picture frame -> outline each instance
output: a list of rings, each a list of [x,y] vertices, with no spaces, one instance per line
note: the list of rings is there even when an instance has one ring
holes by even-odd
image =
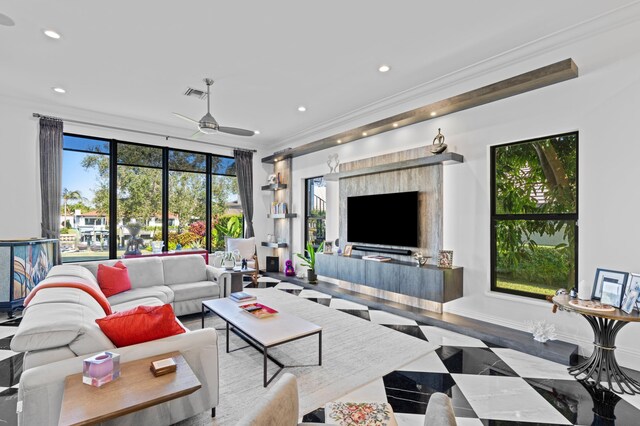
[[[638,296],[632,306],[635,306],[636,310],[640,310],[640,295],[640,273],[630,273],[625,290],[625,300],[629,296],[631,292],[637,292]],[[623,299],[623,306],[625,301]]]
[[[620,283],[613,278],[604,278],[602,282],[602,291],[600,300],[602,304],[610,305],[617,308],[621,307],[624,294],[624,288],[627,282]]]
[[[350,257],[352,254],[352,246],[351,244],[347,244],[345,247],[343,252],[343,256]]]
[[[623,285],[627,282],[629,274],[628,272],[617,271],[600,268],[597,268],[596,271],[592,294],[591,298],[595,300],[600,300],[602,295],[602,289],[603,283],[605,278],[615,281],[619,284]]]
[[[329,241],[325,241],[324,244],[323,253],[326,254],[332,254],[333,247],[333,243]]]
[[[632,314],[631,313],[638,302],[638,299],[640,295],[640,292],[636,290],[633,290],[627,293],[626,293],[621,306],[621,310],[628,314]]]

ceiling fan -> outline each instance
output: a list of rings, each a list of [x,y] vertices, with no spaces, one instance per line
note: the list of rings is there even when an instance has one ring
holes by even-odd
[[[207,86],[207,113],[199,120],[195,120],[180,114],[174,112],[173,114],[178,117],[193,123],[197,124],[199,130],[192,136],[195,136],[200,133],[209,134],[220,132],[240,136],[252,136],[256,133],[254,131],[231,127],[220,126],[213,116],[210,113],[210,87],[214,82],[214,80],[209,78],[205,78],[204,81]]]

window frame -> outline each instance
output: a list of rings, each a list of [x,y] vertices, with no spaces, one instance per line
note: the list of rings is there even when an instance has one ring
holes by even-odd
[[[211,207],[212,197],[211,190],[212,176],[216,175],[223,176],[238,176],[225,173],[213,173],[211,169],[214,156],[235,160],[234,157],[198,151],[121,140],[110,138],[106,138],[67,132],[63,132],[63,136],[95,140],[108,143],[109,153],[87,151],[62,147],[64,151],[69,151],[105,155],[109,156],[109,217],[107,221],[110,233],[109,242],[109,259],[117,259],[117,238],[111,237],[111,231],[117,229],[118,224],[117,211],[117,194],[118,190],[117,173],[117,166],[131,166],[158,169],[162,171],[162,231],[164,244],[163,251],[168,251],[169,227],[169,171],[178,171],[192,173],[204,174],[206,181],[205,185],[206,195],[205,220],[206,228],[205,249],[211,253],[211,215],[212,211]],[[119,145],[129,145],[162,149],[162,167],[121,163],[118,162],[118,149]],[[169,168],[169,151],[185,152],[206,156],[206,169],[203,173]],[[243,232],[244,230],[244,215],[243,217]],[[84,262],[70,260],[70,262]]]
[[[501,288],[497,287],[497,262],[498,258],[497,249],[497,222],[508,220],[538,220],[561,221],[574,221],[574,265],[575,273],[573,286],[577,288],[579,257],[578,259],[579,229],[578,223],[579,219],[579,130],[557,134],[538,137],[525,140],[490,146],[490,219],[489,223],[490,231],[490,291],[544,300],[547,296],[516,290]],[[575,213],[522,213],[496,214],[497,195],[496,186],[496,150],[504,147],[529,143],[547,139],[559,138],[566,136],[575,136],[576,143],[575,194]]]

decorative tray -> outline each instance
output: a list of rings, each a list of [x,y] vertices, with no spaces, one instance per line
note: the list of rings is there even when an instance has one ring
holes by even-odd
[[[250,304],[241,305],[240,308],[244,311],[258,318],[264,318],[272,316],[278,313],[278,311],[274,309],[260,303],[252,303]]]
[[[569,303],[572,306],[583,310],[597,312],[612,312],[617,309],[612,306],[603,304],[598,301],[590,300],[570,300]]]

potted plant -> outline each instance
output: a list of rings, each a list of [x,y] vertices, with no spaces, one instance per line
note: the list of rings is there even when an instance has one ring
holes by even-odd
[[[304,255],[299,253],[296,253],[297,258],[298,257],[305,262],[300,264],[308,268],[307,273],[307,278],[310,283],[317,283],[317,276],[315,272],[315,268],[316,252],[322,252],[324,247],[324,242],[322,242],[316,251],[311,242],[308,242],[306,248]]]

